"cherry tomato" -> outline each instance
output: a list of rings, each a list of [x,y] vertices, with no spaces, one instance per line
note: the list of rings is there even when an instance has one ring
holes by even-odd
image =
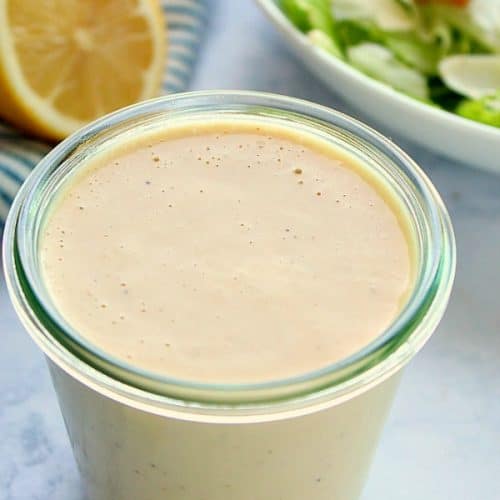
[[[445,4],[457,7],[466,7],[470,2],[470,0],[416,0],[416,4],[424,5],[432,3],[438,3]]]

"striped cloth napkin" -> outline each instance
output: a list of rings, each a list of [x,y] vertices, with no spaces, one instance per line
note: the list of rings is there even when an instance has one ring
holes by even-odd
[[[163,93],[171,93],[186,90],[195,65],[201,41],[207,21],[209,0],[161,0],[165,12],[168,26],[168,60],[163,83]],[[49,150],[50,146],[44,143],[27,138],[11,127],[0,122],[0,230],[4,223],[11,203],[20,186],[32,169]]]

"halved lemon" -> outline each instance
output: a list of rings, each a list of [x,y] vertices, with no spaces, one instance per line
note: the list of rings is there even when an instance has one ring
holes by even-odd
[[[0,117],[31,133],[54,140],[62,139],[89,121],[126,105],[158,95],[165,65],[166,37],[165,19],[158,0],[0,0]]]

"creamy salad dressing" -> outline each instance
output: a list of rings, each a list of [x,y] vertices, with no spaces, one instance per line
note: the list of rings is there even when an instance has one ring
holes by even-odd
[[[138,367],[177,378],[213,382],[256,382],[297,375],[337,362],[370,343],[395,319],[413,284],[413,252],[407,219],[387,186],[348,155],[327,142],[286,127],[257,122],[214,121],[144,134],[88,161],[55,201],[42,235],[40,251],[45,280],[55,306],[77,332],[95,346]]]

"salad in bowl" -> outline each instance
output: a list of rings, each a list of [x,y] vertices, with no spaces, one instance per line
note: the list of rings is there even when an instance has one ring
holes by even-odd
[[[500,127],[500,0],[280,0],[276,3],[292,24],[302,32],[314,46],[374,79],[421,102],[491,127]]]

